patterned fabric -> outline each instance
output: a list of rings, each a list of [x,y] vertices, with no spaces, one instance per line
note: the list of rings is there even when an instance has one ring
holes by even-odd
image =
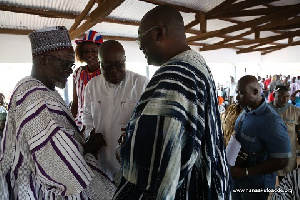
[[[78,44],[83,42],[88,41],[98,44],[102,44],[103,43],[103,39],[102,35],[99,35],[101,34],[95,31],[91,30],[89,31],[87,31],[89,32],[85,34],[82,40],[75,40],[75,43]]]
[[[1,142],[0,169],[0,198],[8,196],[9,187],[13,189],[10,195],[20,199],[100,199],[98,197],[103,195],[104,199],[110,199],[114,193],[115,187],[106,177],[102,175],[99,167],[94,157],[90,153],[83,157],[83,140],[79,133],[72,116],[65,103],[57,91],[52,91],[47,88],[38,80],[31,77],[24,77],[17,85],[12,96],[9,106],[7,119],[3,139]]]
[[[2,120],[6,120],[7,113],[0,113],[0,122]]]
[[[31,42],[32,52],[33,56],[34,56],[45,53],[50,51],[54,51],[62,49],[69,49],[73,50],[72,44],[69,36],[68,31],[65,26],[58,26],[54,27],[46,27],[39,30],[34,31],[29,34],[29,37]]]
[[[97,76],[101,74],[100,68],[93,72],[89,72],[87,66],[83,66],[85,67],[80,67],[74,71],[73,76],[74,81],[75,83],[76,91],[78,98],[78,110],[77,115],[75,119],[77,125],[80,131],[82,128],[82,117],[83,113],[84,97],[84,92],[86,85],[92,78]]]
[[[230,176],[225,154],[225,149],[215,86],[211,73],[202,57],[195,50],[188,50],[176,56],[160,67],[150,81],[137,106],[126,129],[126,141],[121,150],[122,168],[123,178],[113,199],[221,199],[230,199]]]
[[[238,108],[240,106],[236,104],[232,104],[227,107],[225,112],[221,115],[222,127],[224,134],[225,145],[227,146],[229,142],[232,135],[234,135],[235,131],[234,130],[235,126],[235,122],[238,117],[243,110]]]
[[[290,172],[283,178],[278,187],[276,187],[275,192],[272,194],[271,199],[272,200],[296,200],[300,199],[300,169],[298,168]]]
[[[278,177],[279,176],[284,176],[289,172],[297,168],[297,149],[298,143],[297,139],[296,126],[300,124],[300,108],[296,107],[291,104],[287,104],[286,106],[282,108],[278,108],[274,107],[273,103],[271,102],[267,104],[269,104],[283,120],[285,124],[287,127],[287,129],[291,144],[291,148],[292,156],[289,160],[288,166],[281,170],[277,172]]]

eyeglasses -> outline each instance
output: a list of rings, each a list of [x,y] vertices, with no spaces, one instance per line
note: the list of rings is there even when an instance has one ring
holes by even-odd
[[[142,33],[139,34],[136,41],[140,46],[141,40],[141,38],[151,31],[156,28],[159,28],[159,26],[155,26],[151,27],[151,28],[147,30]]]
[[[122,69],[124,65],[126,60],[124,60],[124,61],[112,63],[109,63],[105,64],[101,63],[102,68],[107,71],[112,70],[113,68],[113,67],[117,70],[118,70]]]
[[[62,59],[52,55],[45,55],[53,58],[54,58],[60,61],[62,65],[60,66],[62,66],[62,70],[65,71],[67,71],[71,69],[72,70],[74,70],[75,66],[76,66],[75,63],[65,60]]]

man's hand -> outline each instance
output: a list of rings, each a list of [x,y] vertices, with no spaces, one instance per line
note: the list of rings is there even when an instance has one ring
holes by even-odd
[[[117,159],[119,163],[121,163],[120,152],[121,147],[124,145],[126,137],[126,132],[122,133],[118,140],[118,144],[119,144],[116,148],[115,154],[116,158]],[[125,128],[121,128],[121,131],[126,131],[126,130]]]
[[[100,150],[102,146],[106,146],[107,145],[106,142],[103,137],[102,133],[95,133],[95,129],[94,127],[90,133],[90,136],[87,142],[85,143],[84,148],[84,152],[87,153],[95,153],[99,150]]]
[[[231,170],[231,174],[233,178],[242,178],[246,176],[246,169],[239,166],[233,166],[229,169]]]
[[[296,95],[299,91],[300,93],[300,90],[298,90],[296,91],[290,95],[290,100],[292,101],[296,101]]]

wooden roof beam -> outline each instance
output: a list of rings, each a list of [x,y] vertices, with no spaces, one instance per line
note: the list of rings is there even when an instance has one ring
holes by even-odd
[[[261,54],[264,55],[266,54],[262,54],[265,52],[273,51],[277,50],[275,51],[291,46],[296,46],[300,45],[300,41],[295,41],[297,42],[294,42],[290,44],[285,44],[274,46],[267,47],[263,48],[258,48],[252,51],[260,51],[264,52]],[[250,50],[249,52],[251,52]],[[246,51],[245,53],[247,53]]]
[[[8,29],[0,28],[0,34],[6,34],[21,35],[27,35],[34,30],[24,30]]]
[[[279,11],[279,10],[287,8],[289,6],[275,6],[277,7],[267,8],[262,8],[247,10],[242,10],[232,11],[230,10],[225,12],[214,14],[216,15],[210,16],[209,20],[210,19],[229,18],[239,17],[250,16],[257,16],[268,15],[275,12]]]
[[[243,23],[224,28],[218,31],[209,32],[202,34],[194,36],[187,38],[187,41],[189,41],[204,40],[210,37],[218,37],[221,35],[222,35],[240,30],[247,28],[252,28],[250,27],[256,26],[260,24],[268,22],[277,18],[281,18],[284,16],[288,17],[289,16],[294,16],[294,15],[299,13],[300,7],[300,3],[295,5],[290,6],[286,9],[284,9],[275,13],[248,21],[246,22],[248,23]]]
[[[236,3],[233,4],[225,8],[226,9],[220,12],[221,13],[228,11],[232,12],[237,11],[238,11],[260,5],[271,3],[275,1],[279,1],[277,0],[258,0],[260,1],[256,0],[246,0],[248,1],[243,1]]]
[[[90,18],[87,20],[79,27],[75,30],[70,32],[70,38],[73,39],[74,39],[83,34],[92,27],[98,23],[103,21],[112,11],[124,2],[124,0],[111,0],[109,1],[105,1],[99,6],[90,14]]]
[[[179,11],[187,13],[196,13],[201,12],[203,11],[192,9],[187,7],[176,5],[169,3],[163,2],[156,0],[139,0],[142,1],[156,5],[169,5],[173,7]]]
[[[245,39],[243,37],[253,33],[253,32],[252,28],[251,30],[245,31],[245,32],[238,35],[225,38],[224,39],[224,40],[214,44],[215,45],[219,45],[224,44],[230,41],[237,40]]]
[[[75,19],[77,15],[72,14],[53,11],[36,9],[26,7],[22,7],[10,5],[6,5],[0,4],[0,10],[5,11],[7,11],[17,13],[23,13],[33,15],[37,15],[43,17],[58,18]]]
[[[202,33],[206,33],[207,31],[207,21],[205,15],[206,14],[201,14],[199,15],[200,27],[200,32]]]
[[[204,46],[201,50],[203,51],[208,50],[212,50],[224,48],[230,48],[238,46],[249,45],[258,43],[261,44],[265,44],[280,40],[287,38],[296,36],[300,36],[300,30],[296,30],[298,31],[294,31],[286,32],[281,35],[274,36],[263,38],[256,39],[247,41],[242,41],[233,43],[229,43],[220,45],[212,45]]]
[[[199,19],[197,19],[193,20],[193,21],[186,25],[185,24],[185,28],[186,30],[191,28],[196,25],[200,23],[198,20]]]
[[[90,0],[83,11],[82,11],[80,15],[75,18],[75,21],[69,30],[69,32],[71,32],[75,30],[80,24],[84,18],[88,15],[89,12],[96,2],[95,0]],[[100,5],[99,3],[98,6]]]
[[[207,12],[206,15],[207,19],[212,18],[210,17],[216,14],[219,13],[227,7],[231,5],[236,1],[238,0],[226,0],[224,1],[220,4],[218,5],[214,8]]]
[[[277,22],[275,21],[261,27],[260,29],[263,31],[278,30],[287,29],[300,28],[300,17],[298,16],[291,19],[285,20],[284,20]]]

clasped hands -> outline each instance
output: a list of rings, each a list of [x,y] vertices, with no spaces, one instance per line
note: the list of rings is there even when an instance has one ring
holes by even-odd
[[[95,157],[97,157],[97,153],[99,149],[100,150],[102,146],[107,146],[107,144],[103,137],[102,133],[95,133],[95,128],[93,128],[90,133],[88,140],[86,142],[83,147],[84,147],[84,154],[88,153],[92,153]],[[85,127],[84,125],[82,132],[84,131]]]

